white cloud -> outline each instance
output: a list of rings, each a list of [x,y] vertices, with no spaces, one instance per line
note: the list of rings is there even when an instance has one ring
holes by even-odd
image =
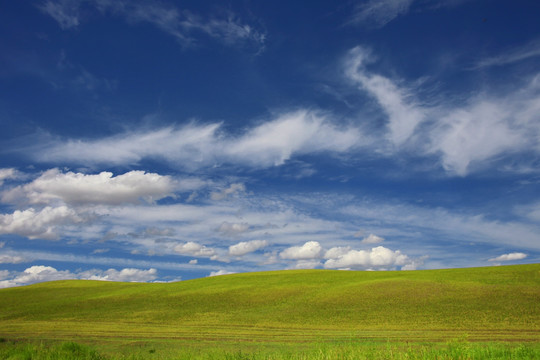
[[[4,254],[0,254],[0,264],[15,264],[24,262],[28,260],[20,256],[15,256]]]
[[[197,259],[193,259],[189,261],[188,264],[193,265],[194,265],[198,264],[198,260]]]
[[[52,204],[60,201],[69,204],[105,204],[114,205],[124,203],[136,203],[142,199],[148,202],[152,202],[170,195],[175,187],[174,181],[168,176],[162,176],[158,174],[141,171],[131,171],[121,175],[114,176],[109,172],[103,172],[93,175],[70,172],[64,173],[57,169],[49,169],[30,183],[2,192],[2,202],[20,202],[24,199],[32,204]]]
[[[154,267],[147,270],[143,270],[132,268],[125,268],[119,271],[114,269],[109,269],[105,271],[97,271],[95,270],[87,272],[81,274],[90,280],[116,281],[125,282],[145,282],[155,280],[157,277],[157,271]],[[96,274],[90,275],[93,271]]]
[[[229,197],[230,196],[234,196],[245,192],[246,188],[244,184],[240,183],[233,183],[227,188],[220,190],[222,191],[212,192],[209,197],[213,200],[218,201],[223,200]]]
[[[63,29],[68,29],[76,27],[79,25],[79,11],[80,1],[64,0],[57,1],[53,1],[49,0],[44,3],[40,8],[43,12],[49,15],[58,22],[59,26]]]
[[[3,185],[4,181],[10,179],[14,179],[20,176],[16,169],[12,168],[3,168],[1,169],[0,170],[0,186]]]
[[[323,251],[322,247],[320,246],[319,242],[315,241],[307,241],[304,245],[300,246],[296,246],[290,247],[282,251],[279,255],[282,259],[307,260],[315,259],[320,258]]]
[[[489,259],[488,261],[510,261],[519,260],[523,259],[527,257],[527,254],[518,252],[514,252],[516,253],[510,253],[501,255],[497,257]]]
[[[481,100],[473,103],[468,107],[453,110],[450,114],[440,119],[439,123],[430,134],[432,151],[439,151],[442,155],[442,162],[445,169],[450,172],[454,172],[462,176],[466,175],[469,170],[471,163],[485,161],[499,154],[517,151],[529,147],[530,142],[524,128],[514,123],[515,110],[513,105],[509,106],[503,102]]]
[[[508,245],[510,240],[513,246],[534,249],[540,249],[540,244],[538,240],[538,226],[515,221],[496,221],[487,219],[481,213],[473,213],[463,214],[439,208],[416,206],[405,204],[375,204],[367,202],[363,204],[359,203],[352,205],[343,206],[339,211],[363,222],[376,222],[380,227],[388,229],[400,229],[401,234],[415,238],[420,234],[437,234],[436,237],[456,240],[466,239],[470,241],[489,244]]]
[[[213,271],[207,276],[210,277],[224,275],[233,274],[235,273],[225,270],[221,269],[217,271]]]
[[[204,18],[186,10],[179,9],[171,5],[157,2],[127,1],[117,0],[49,0],[39,7],[43,12],[55,19],[63,30],[79,27],[81,20],[81,6],[87,6],[84,11],[89,12],[92,6],[103,15],[108,13],[123,17],[130,23],[146,22],[152,24],[165,33],[175,37],[183,46],[188,46],[195,42],[197,37],[204,35],[219,40],[228,45],[236,45],[248,43],[255,44],[260,51],[264,45],[266,35],[264,31],[257,29],[252,25],[244,23],[233,13],[229,11],[220,16],[208,16]]]
[[[283,115],[271,121],[262,124],[252,129],[235,141],[229,144],[227,151],[228,155],[233,159],[257,166],[276,166],[281,165],[295,154],[302,154],[326,152],[344,152],[359,144],[361,137],[358,131],[354,129],[340,129],[327,122],[324,117],[312,112],[303,110]]]
[[[171,228],[159,228],[152,226],[145,228],[142,232],[138,233],[129,233],[130,236],[137,237],[147,238],[156,237],[170,237],[174,235],[175,234],[175,230]]]
[[[36,265],[38,266],[32,266],[19,273],[15,272],[2,274],[4,280],[0,281],[0,288],[26,285],[40,282],[60,280],[78,279],[89,280],[119,281],[130,282],[142,282],[151,281],[157,278],[157,270],[153,268],[146,270],[142,270],[131,268],[126,268],[119,271],[114,269],[110,269],[105,271],[99,270],[91,270],[74,273],[67,270],[60,271],[50,266]]]
[[[340,255],[336,258],[327,260],[324,264],[324,268],[340,268],[363,269],[380,268],[384,269],[393,268],[397,266],[402,266],[412,263],[411,259],[406,255],[402,254],[399,250],[393,251],[382,246],[378,246],[369,251],[361,250],[351,250],[344,254]]]
[[[356,47],[348,53],[345,71],[347,76],[363,90],[376,99],[381,109],[387,116],[387,131],[384,136],[395,147],[391,152],[384,148],[384,142],[375,149],[394,157],[400,146],[408,145],[408,150],[420,156],[440,156],[442,166],[448,173],[463,176],[474,170],[481,169],[491,162],[512,159],[519,163],[519,155],[525,152],[536,154],[540,153],[538,142],[540,131],[537,115],[540,108],[540,76],[533,76],[532,80],[520,88],[514,86],[506,88],[506,94],[496,95],[485,93],[468,96],[465,101],[457,98],[431,98],[429,102],[437,105],[430,106],[420,103],[415,87],[408,88],[397,82],[367,70],[366,65],[373,59],[370,51],[362,47]]]
[[[185,18],[178,24],[186,31],[197,30],[211,37],[218,39],[222,39],[226,44],[233,45],[242,42],[251,42],[262,47],[264,45],[266,38],[266,33],[256,29],[256,28],[247,24],[243,24],[237,16],[231,12],[228,13],[226,18],[219,18],[215,17],[205,20],[200,17],[188,12],[184,12]]]
[[[106,253],[110,251],[110,249],[102,248],[100,249],[96,249],[92,251],[92,254],[101,254]]]
[[[384,241],[384,238],[377,236],[373,234],[370,234],[370,235],[364,238],[361,242],[364,244],[375,244],[380,243]]]
[[[10,272],[7,270],[0,270],[0,281],[7,279],[10,277]],[[0,288],[2,288],[1,281],[0,283]]]
[[[473,68],[475,70],[481,68],[495,66],[500,66],[514,63],[525,60],[531,58],[540,56],[540,39],[536,39],[526,44],[516,48],[507,50],[500,55],[483,59],[478,62]]]
[[[174,251],[178,253],[183,255],[187,255],[199,257],[211,257],[217,254],[214,249],[205,246],[194,242],[188,242],[183,244],[179,244],[174,247]]]
[[[51,139],[38,141],[27,149],[37,161],[50,162],[63,162],[81,164],[111,164],[120,165],[133,164],[145,159],[162,159],[176,166],[191,169],[212,166],[223,163],[261,168],[281,165],[294,156],[317,153],[342,153],[362,145],[365,141],[358,130],[352,127],[337,127],[330,122],[327,115],[317,113],[312,111],[302,110],[281,115],[248,130],[243,134],[234,137],[220,132],[221,124],[198,125],[190,124],[180,128],[170,127],[159,129],[124,133],[97,140],[79,140]]]
[[[358,46],[351,50],[347,59],[346,72],[347,76],[358,84],[364,90],[374,97],[388,117],[388,122],[389,138],[392,143],[398,146],[404,144],[411,136],[416,128],[426,117],[424,109],[415,103],[412,91],[398,87],[392,80],[376,74],[369,73],[365,68],[366,63],[370,61],[371,55],[370,51],[362,47]]]
[[[31,284],[39,282],[59,280],[74,279],[76,278],[76,275],[68,271],[59,271],[52,267],[48,266],[44,266],[38,265],[26,269],[21,273],[16,274],[16,276],[11,279],[0,281],[0,288],[10,287]]]
[[[247,232],[249,229],[249,224],[247,223],[235,223],[223,222],[217,229],[217,231],[225,235],[229,236],[233,236],[241,234]]]
[[[265,240],[251,240],[253,241],[241,242],[236,244],[229,247],[229,255],[234,256],[242,256],[268,246],[268,242]]]
[[[348,253],[351,249],[348,245],[344,247],[334,247],[330,249],[325,252],[324,257],[326,259],[334,259],[344,255]]]
[[[363,2],[357,6],[349,22],[352,24],[359,24],[371,28],[380,28],[382,27],[397,17],[405,14],[408,12],[413,0],[368,0],[370,1]]]
[[[313,269],[321,265],[321,263],[319,260],[313,259],[311,260],[307,259],[305,260],[298,260],[294,266],[293,268],[296,269]]]
[[[0,214],[0,234],[16,234],[27,237],[31,239],[39,238],[44,239],[57,239],[58,235],[55,230],[57,226],[75,224],[80,224],[86,220],[78,214],[72,209],[65,206],[53,207],[48,206],[38,211],[32,208],[23,211],[17,210],[12,214]]]

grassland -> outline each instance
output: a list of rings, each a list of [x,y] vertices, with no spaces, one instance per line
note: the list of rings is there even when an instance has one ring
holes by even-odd
[[[165,284],[120,283],[89,281],[60,281],[0,290],[0,339],[0,358],[9,358],[9,351],[45,354],[57,351],[66,353],[65,346],[90,346],[105,356],[164,359],[169,358],[228,358],[272,358],[279,359],[326,358],[456,358],[447,355],[459,348],[464,358],[540,358],[540,264],[514,266],[402,272],[358,272],[315,270],[237,274]]]

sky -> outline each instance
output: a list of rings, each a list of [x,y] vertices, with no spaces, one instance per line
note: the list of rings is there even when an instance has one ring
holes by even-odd
[[[540,263],[540,2],[491,0],[233,1],[66,0],[0,1],[0,288],[61,279],[168,282],[233,273],[291,269],[414,270]]]

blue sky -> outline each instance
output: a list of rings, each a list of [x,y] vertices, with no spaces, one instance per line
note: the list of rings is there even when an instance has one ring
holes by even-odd
[[[537,263],[540,259],[540,4],[534,1],[418,0],[273,2],[263,1],[201,2],[197,1],[47,0],[39,1],[1,1],[0,18],[0,288],[58,279],[95,279],[129,281],[173,281],[237,272],[306,268],[366,270],[404,270]]]

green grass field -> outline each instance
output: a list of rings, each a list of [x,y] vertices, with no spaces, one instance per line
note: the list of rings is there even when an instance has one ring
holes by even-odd
[[[175,358],[254,359],[293,359],[370,358],[391,359],[514,358],[525,359],[540,358],[540,264],[442,270],[375,272],[312,270],[237,274],[165,284],[121,283],[90,281],[60,281],[0,290],[0,358],[42,359],[69,358],[74,351],[79,353],[75,358],[171,359]]]

